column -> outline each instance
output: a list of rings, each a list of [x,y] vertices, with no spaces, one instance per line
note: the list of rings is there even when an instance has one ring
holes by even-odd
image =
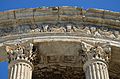
[[[81,54],[82,60],[84,64],[83,67],[83,69],[86,75],[86,79],[109,79],[108,68],[108,62],[111,54],[111,50],[110,45],[106,44],[101,44],[103,45],[96,43],[98,44],[96,44],[92,47],[88,49],[86,47],[86,50],[82,50],[81,48],[82,52],[80,52]]]
[[[6,50],[8,52],[9,66],[9,79],[32,79],[32,75],[31,75],[33,70],[33,66],[32,61],[34,56],[35,56],[32,52],[32,47],[33,45],[32,44],[28,44],[28,46],[27,44],[25,48],[25,46],[18,45],[14,46],[16,47],[11,49],[14,49],[12,50],[7,49],[11,47],[8,47],[7,45]]]

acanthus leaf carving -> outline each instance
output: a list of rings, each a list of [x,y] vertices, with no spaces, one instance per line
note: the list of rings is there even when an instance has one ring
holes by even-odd
[[[109,43],[102,44],[98,43],[94,43],[96,44],[88,49],[89,48],[85,47],[84,43],[83,45],[82,43],[79,51],[81,58],[84,64],[86,61],[97,60],[101,60],[107,62],[109,62],[109,60],[111,57],[111,48],[109,44]]]
[[[6,51],[8,55],[9,62],[16,60],[26,60],[30,61],[33,60],[34,56],[35,58],[35,53],[31,50],[33,50],[33,44],[31,43],[27,43],[29,44],[18,44],[10,46],[8,46],[10,45],[6,46]]]

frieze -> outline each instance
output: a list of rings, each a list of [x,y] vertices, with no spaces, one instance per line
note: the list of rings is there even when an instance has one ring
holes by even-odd
[[[43,24],[39,24],[27,25],[29,24],[24,25],[20,25],[16,27],[2,28],[0,28],[1,36],[12,35],[16,34],[29,33],[75,33],[79,35],[80,34],[84,35],[85,36],[90,36],[100,38],[106,38],[114,40],[120,40],[120,30],[118,29],[114,30],[116,29],[111,29],[106,27],[94,25],[77,24],[69,23],[58,23],[54,24],[50,23],[41,23]]]

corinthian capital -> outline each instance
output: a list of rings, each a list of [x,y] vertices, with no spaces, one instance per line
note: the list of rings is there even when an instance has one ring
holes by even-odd
[[[83,62],[94,60],[102,60],[108,62],[109,58],[110,60],[111,52],[111,48],[109,44],[109,43],[102,44],[98,43],[95,43],[93,46],[88,49],[87,46],[86,48],[84,44],[81,44],[80,51],[79,51]]]
[[[27,60],[31,61],[35,55],[34,54],[32,50],[33,50],[33,44],[32,43],[29,43],[25,44],[20,44],[12,45],[8,45],[6,46],[6,50],[8,54],[8,56],[9,62],[17,60]]]

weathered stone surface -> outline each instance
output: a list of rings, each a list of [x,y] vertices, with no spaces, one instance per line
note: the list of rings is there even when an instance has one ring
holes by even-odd
[[[82,59],[85,58],[85,57],[82,58],[81,55],[80,51],[81,47],[81,42],[83,42],[92,52],[96,52],[94,54],[96,58],[100,56],[101,57],[105,59],[107,61],[111,57],[109,67],[108,67],[110,75],[110,79],[120,79],[119,75],[120,71],[119,72],[120,56],[119,52],[120,50],[120,16],[119,18],[120,14],[119,12],[114,12],[103,10],[91,9],[85,10],[81,8],[69,7],[49,7],[44,8],[40,8],[22,9],[13,11],[1,12],[0,15],[0,49],[1,47],[0,54],[1,60],[6,60],[6,57],[13,56],[8,59],[15,60],[16,60],[16,56],[21,56],[22,60],[26,60],[23,58],[28,57],[28,61],[32,58],[28,52],[31,52],[27,50],[30,47],[22,47],[18,46],[18,47],[23,49],[21,51],[17,49],[17,43],[23,43],[23,44],[27,41],[32,40],[33,45],[33,49],[37,54],[35,58],[34,58],[32,62],[35,70],[33,70],[33,79],[39,79],[37,78],[44,79],[85,79],[85,75],[82,69],[83,65]],[[109,42],[111,47],[111,52],[109,55],[107,51],[102,50],[107,47],[94,47],[94,42],[99,42],[103,45],[105,43]],[[13,66],[14,69],[18,68],[18,65],[19,64],[19,66],[24,66],[21,72],[23,72],[24,68],[30,70],[30,74],[32,72],[30,69],[31,67],[27,64],[26,64],[22,62],[17,64]],[[7,47],[7,52],[11,52],[7,55],[5,49],[6,45],[10,47]],[[13,54],[13,52],[17,52],[19,54]],[[22,75],[21,78],[22,79],[26,75]],[[82,52],[86,51],[83,47]],[[88,53],[91,55],[91,52]],[[85,59],[84,63],[87,60]],[[31,79],[29,78],[24,78],[27,79]],[[93,58],[93,54],[91,57]],[[1,55],[4,54],[5,56]],[[16,79],[15,76],[13,77]],[[25,50],[24,52],[22,51]],[[102,54],[104,53],[105,55]],[[20,77],[19,75],[18,78]]]

